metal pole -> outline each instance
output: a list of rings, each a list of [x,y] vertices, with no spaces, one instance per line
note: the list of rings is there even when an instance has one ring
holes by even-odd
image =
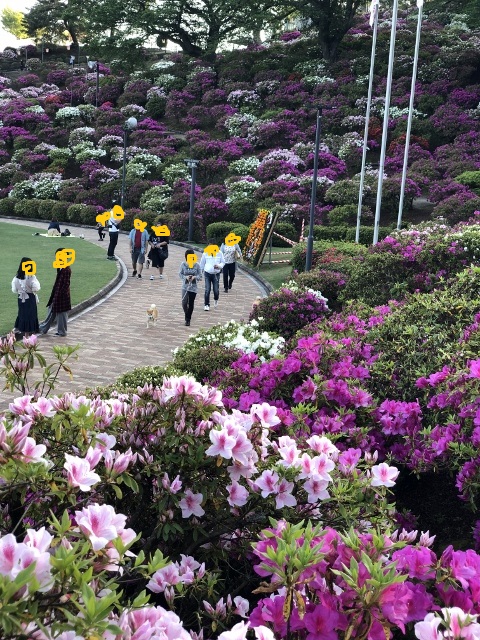
[[[306,272],[310,271],[312,266],[313,246],[314,222],[316,195],[318,168],[318,160],[320,140],[321,130],[322,106],[318,106],[317,111],[316,130],[315,145],[314,166],[313,171],[310,209],[309,232],[307,243],[306,263],[305,270]]]
[[[123,155],[122,178],[121,192],[120,201],[120,205],[123,210],[124,204],[125,194],[126,172],[126,159],[127,141],[127,137],[128,133],[126,127],[124,127],[123,135],[124,133],[123,142]]]
[[[45,62],[44,61],[44,41],[42,37],[41,46],[41,63]]]
[[[392,21],[387,79],[384,115],[382,137],[381,153],[380,158],[376,205],[374,227],[373,244],[375,245],[378,241],[379,224],[382,195],[383,179],[387,140],[388,136],[388,127],[391,93],[394,59],[398,6],[398,0],[394,0],[392,16]]]
[[[195,193],[196,175],[196,170],[197,168],[195,164],[192,167],[191,181],[190,200],[189,218],[188,233],[188,241],[191,242],[193,241],[194,209]]]
[[[423,0],[417,0],[418,14],[415,49],[413,65],[411,89],[409,107],[407,128],[405,142],[404,157],[402,175],[398,216],[397,223],[397,230],[401,229],[403,209],[407,170],[408,159],[414,104],[415,89],[417,74],[419,49],[421,33],[421,27],[423,8]]]
[[[97,59],[96,64],[96,95],[95,106],[98,107],[99,86],[99,62]]]
[[[373,85],[374,71],[378,25],[378,1],[373,4],[373,27],[372,44],[370,70],[365,123],[363,146],[361,171],[360,176],[359,194],[357,214],[357,221],[355,241],[358,244],[360,236],[361,216],[363,197],[364,182],[365,174],[369,124],[371,107]]]

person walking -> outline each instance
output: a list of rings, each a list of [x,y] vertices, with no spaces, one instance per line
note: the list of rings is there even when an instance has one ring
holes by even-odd
[[[150,246],[150,250],[147,257],[151,260],[152,267],[157,268],[159,275],[159,279],[163,279],[163,272],[165,260],[168,258],[168,248],[169,240],[167,236],[157,236],[155,232],[151,232],[148,242]],[[152,273],[149,280],[154,280],[154,277]]]
[[[48,313],[46,319],[39,325],[39,333],[44,336],[49,330],[52,324],[56,321],[57,327],[57,331],[55,335],[63,337],[67,336],[67,325],[68,313],[71,309],[70,284],[71,276],[71,270],[69,266],[62,268],[57,268],[56,279],[49,299],[47,303]],[[55,255],[64,250],[63,248],[58,248]]]
[[[131,255],[133,272],[132,273],[132,277],[137,276],[138,280],[142,278],[142,272],[148,243],[149,235],[145,229],[141,231],[135,227],[129,232],[129,250]]]
[[[205,280],[205,301],[204,311],[210,311],[210,293],[213,285],[214,304],[214,308],[217,308],[219,297],[219,286],[220,274],[225,263],[223,254],[218,250],[215,254],[204,252],[200,262],[200,269],[202,270]]]
[[[37,308],[38,298],[37,293],[40,289],[40,284],[35,275],[30,275],[24,270],[23,263],[32,263],[31,259],[27,257],[23,257],[18,268],[16,275],[12,281],[12,292],[17,294],[18,298],[18,314],[16,319],[14,328],[15,332],[21,333],[27,337],[39,331],[38,315]]]
[[[113,211],[109,220],[108,219],[109,241],[109,245],[107,251],[107,260],[115,260],[117,259],[114,253],[116,247],[118,242],[119,229],[120,225],[120,221],[114,218]]]
[[[179,272],[179,276],[182,280],[182,305],[185,315],[185,326],[189,326],[194,308],[194,304],[198,289],[198,283],[202,278],[202,272],[197,261],[191,268],[187,260],[189,255],[195,255],[195,251],[188,249],[185,253],[185,261],[182,262]]]
[[[224,243],[220,246],[220,250],[224,256],[225,264],[223,268],[223,278],[224,292],[227,293],[232,288],[232,284],[235,278],[236,268],[236,261],[242,257],[241,249],[238,244],[231,246]]]

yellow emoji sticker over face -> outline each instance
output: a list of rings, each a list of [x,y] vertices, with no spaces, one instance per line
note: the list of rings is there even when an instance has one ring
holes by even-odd
[[[111,213],[109,211],[97,215],[96,217],[96,221],[104,226],[106,226],[107,223],[110,217]]]
[[[208,245],[204,250],[206,254],[212,257],[217,257],[215,256],[219,253],[219,249],[218,245]]]
[[[55,261],[53,263],[53,268],[65,268],[73,264],[75,260],[75,249],[65,249],[56,253]]]
[[[123,220],[125,216],[125,215],[124,211],[120,205],[115,205],[112,210],[112,214],[114,219],[119,220]]]
[[[225,238],[225,244],[228,246],[233,246],[241,241],[241,236],[239,236],[231,232]]]
[[[32,276],[36,274],[36,263],[33,261],[24,261],[26,262],[22,262],[21,267],[25,275]]]
[[[140,231],[143,232],[147,226],[147,223],[138,218],[135,218],[134,221],[134,227],[135,229]]]
[[[170,236],[170,231],[167,225],[161,225],[157,226],[152,226],[152,230],[155,232],[156,236]]]
[[[197,256],[194,254],[188,254],[186,258],[187,263],[189,267],[189,268],[193,268],[193,267],[197,261]]]

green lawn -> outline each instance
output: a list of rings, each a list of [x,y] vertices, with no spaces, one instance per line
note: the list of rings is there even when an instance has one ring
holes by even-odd
[[[0,260],[0,336],[12,329],[17,315],[17,298],[11,291],[11,283],[22,257],[28,257],[37,263],[37,277],[41,285],[39,311],[40,322],[46,315],[46,306],[56,275],[56,270],[52,266],[56,249],[61,248],[72,248],[76,251],[75,261],[71,268],[72,272],[71,286],[72,306],[90,297],[109,282],[116,275],[116,262],[107,261],[105,251],[94,245],[79,238],[48,238],[40,236],[33,236],[39,229],[0,222],[0,237],[1,241]]]

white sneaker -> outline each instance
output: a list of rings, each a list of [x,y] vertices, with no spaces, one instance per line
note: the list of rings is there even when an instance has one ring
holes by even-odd
[[[214,303],[214,308],[217,308],[218,306],[218,300],[215,300]]]
[[[159,279],[163,279],[164,276],[163,275],[159,275]]]
[[[210,306],[209,305],[205,305],[204,308],[205,311],[209,311],[210,310]]]
[[[150,277],[150,280],[154,280],[154,276],[152,274]]]

